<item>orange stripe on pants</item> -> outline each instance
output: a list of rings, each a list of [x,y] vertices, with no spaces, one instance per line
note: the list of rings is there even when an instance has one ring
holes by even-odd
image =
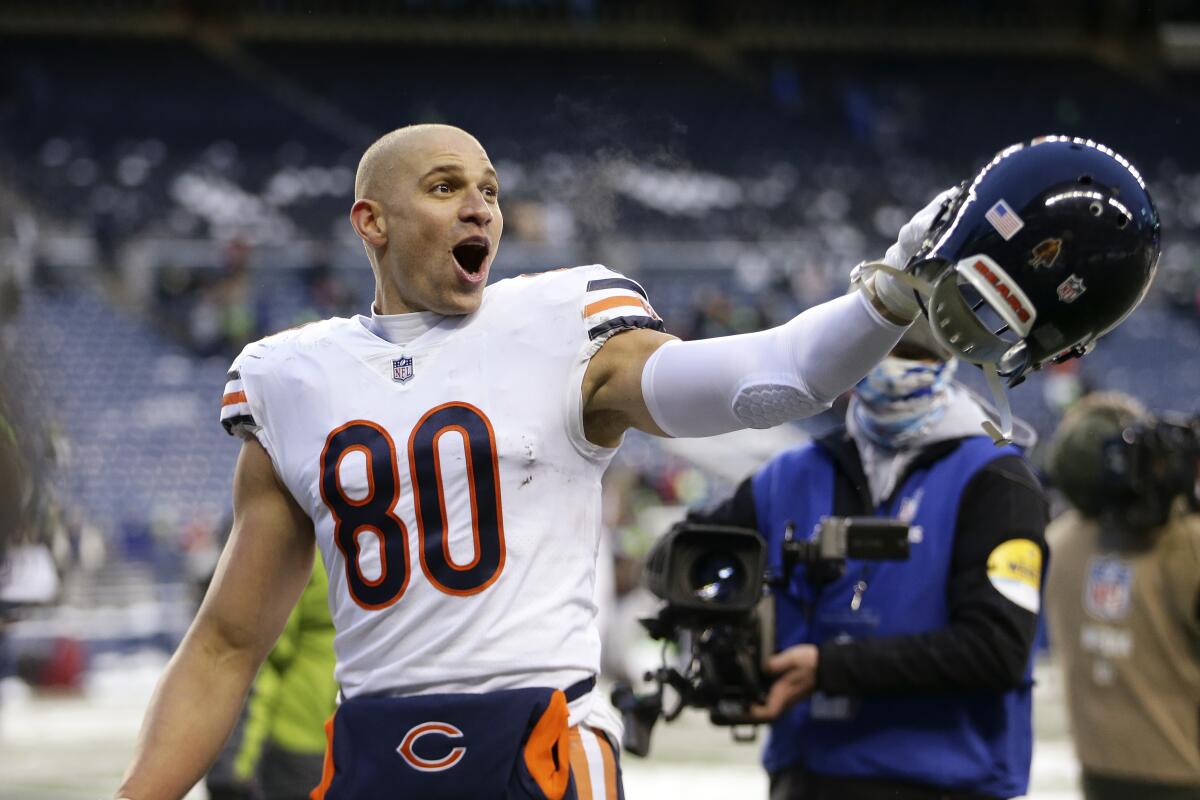
[[[579,727],[571,727],[569,735],[571,768],[579,800],[593,800],[589,764],[583,745]]]
[[[323,800],[333,780],[335,769],[333,757],[334,719],[336,711],[329,718],[324,725],[327,743],[322,778],[320,784],[310,793],[310,800]]]
[[[599,741],[599,747],[603,763],[605,792],[606,796],[605,800],[618,800],[618,794],[617,790],[618,782],[617,776],[616,761],[610,740],[599,730],[592,731]]]

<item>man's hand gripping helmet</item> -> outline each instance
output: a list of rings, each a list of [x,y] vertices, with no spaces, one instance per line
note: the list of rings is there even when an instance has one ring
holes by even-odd
[[[1001,405],[1003,434],[989,428],[996,439],[1006,438],[1012,426],[998,378],[1015,387],[1031,369],[1088,353],[1097,339],[1124,320],[1144,297],[1156,272],[1160,249],[1160,221],[1140,174],[1124,157],[1094,141],[1062,136],[1047,136],[1003,149],[946,207],[906,270],[926,311],[934,338],[954,355],[983,368]]]

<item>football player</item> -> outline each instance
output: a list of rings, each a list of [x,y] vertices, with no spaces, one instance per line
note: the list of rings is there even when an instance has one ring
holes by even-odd
[[[629,427],[664,436],[708,436],[746,427],[767,427],[824,410],[890,350],[921,308],[900,271],[868,270],[859,291],[808,310],[782,326],[758,333],[685,343],[666,335],[641,285],[597,264],[486,284],[503,230],[499,178],[480,142],[456,127],[422,124],[390,132],[370,147],[360,161],[350,218],[375,272],[376,290],[371,316],[327,320],[250,344],[233,364],[220,416],[228,431],[245,438],[234,478],[235,526],[207,598],[156,690],[120,796],[141,800],[181,797],[201,775],[233,723],[247,686],[303,588],[316,544],[329,572],[342,703],[328,724],[327,770],[314,798],[441,797],[620,797],[621,790],[611,711],[591,693],[600,658],[592,589],[600,514],[600,476]],[[903,262],[919,248],[950,198],[940,197],[910,223]]]

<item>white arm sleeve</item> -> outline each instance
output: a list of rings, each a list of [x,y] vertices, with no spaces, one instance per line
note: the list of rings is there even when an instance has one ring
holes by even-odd
[[[744,428],[766,428],[826,410],[840,394],[850,388],[893,348],[906,328],[885,320],[861,291],[810,308],[782,326],[755,333],[688,342],[672,341],[656,350],[647,361],[640,379],[644,401],[653,419],[664,432],[675,437],[707,437]]]

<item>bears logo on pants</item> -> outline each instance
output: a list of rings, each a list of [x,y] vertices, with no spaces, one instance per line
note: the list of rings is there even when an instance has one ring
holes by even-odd
[[[414,747],[420,738],[431,735],[439,735],[454,739],[462,738],[464,734],[460,729],[453,725],[441,722],[425,722],[413,727],[404,737],[397,751],[407,763],[415,769],[424,772],[438,772],[452,769],[464,756],[467,748],[460,746],[453,747],[445,757],[435,760],[425,759],[415,753]]]

